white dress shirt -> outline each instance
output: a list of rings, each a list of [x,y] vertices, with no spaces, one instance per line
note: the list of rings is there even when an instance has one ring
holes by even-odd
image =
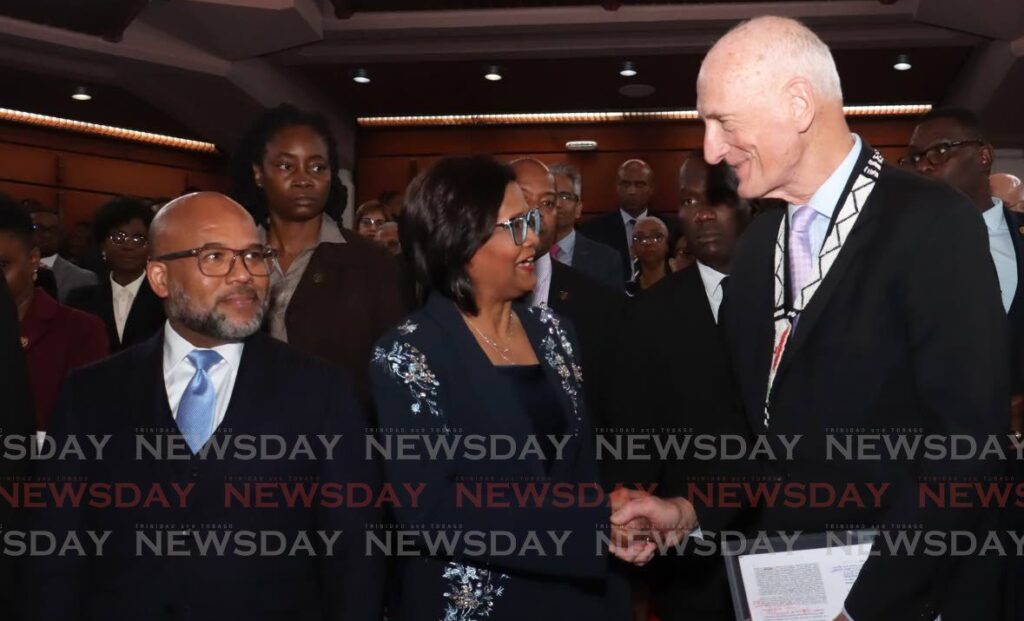
[[[546,253],[541,256],[536,258],[534,264],[534,268],[537,280],[530,302],[530,306],[547,306],[552,274],[552,260],[549,253]]]
[[[1003,203],[1000,199],[993,197],[993,206],[982,213],[988,232],[991,255],[996,268],[1004,309],[1008,313],[1015,295],[1018,284],[1017,259],[1003,207]]]
[[[58,255],[56,253],[46,257],[41,257],[40,263],[52,270],[55,262]]]
[[[834,211],[842,206],[837,204],[861,152],[861,140],[857,134],[851,134],[854,144],[844,159],[825,182],[815,192],[808,203],[817,215],[812,221],[810,227],[810,237],[812,251],[816,257],[822,246]],[[794,205],[790,204],[788,208],[788,216],[792,226],[792,216],[801,205]]]
[[[186,389],[196,372],[196,368],[186,358],[193,350],[206,348],[197,348],[174,330],[168,321],[164,329],[163,368],[165,387],[172,416],[176,419],[179,404]],[[212,432],[220,425],[224,418],[231,398],[243,350],[244,343],[228,343],[212,349],[221,355],[222,360],[213,366],[208,375],[217,395],[215,413]]]
[[[124,286],[121,285],[114,280],[112,274],[109,276],[112,287],[113,312],[119,340],[123,340],[123,334],[128,316],[130,312],[133,302],[146,275],[145,270],[137,279]]]
[[[632,240],[633,230],[636,221],[648,215],[648,210],[646,209],[640,214],[634,217],[624,210],[620,209],[620,216],[622,217],[626,235],[626,247],[628,251],[632,246]],[[631,219],[634,223],[630,223]]]
[[[708,300],[716,322],[718,324],[719,311],[724,295],[724,291],[722,286],[722,282],[727,276],[727,274],[722,273],[706,265],[699,261],[697,261],[698,270],[702,280]]]

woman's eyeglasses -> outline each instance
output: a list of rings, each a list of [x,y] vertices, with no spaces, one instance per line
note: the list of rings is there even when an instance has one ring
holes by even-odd
[[[108,238],[114,245],[121,246],[129,246],[137,248],[142,248],[147,246],[149,242],[148,238],[144,235],[129,235],[121,231],[116,231],[109,234]]]
[[[659,233],[648,236],[637,234],[633,234],[632,241],[645,246],[659,243],[665,240],[665,236]]]
[[[534,208],[525,213],[510,219],[498,222],[494,226],[507,228],[513,240],[516,245],[522,245],[525,243],[529,230],[533,230],[536,235],[540,235],[541,223],[540,209]]]

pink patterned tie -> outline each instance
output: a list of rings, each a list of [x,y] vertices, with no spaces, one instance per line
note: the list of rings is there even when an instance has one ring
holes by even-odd
[[[561,252],[561,248],[558,244],[554,244],[550,250],[550,254],[552,258],[558,260]]]
[[[808,282],[811,277],[815,255],[811,247],[810,229],[817,212],[808,205],[802,205],[792,214],[788,244],[790,263],[790,276],[791,294],[795,304],[798,300],[800,291]]]

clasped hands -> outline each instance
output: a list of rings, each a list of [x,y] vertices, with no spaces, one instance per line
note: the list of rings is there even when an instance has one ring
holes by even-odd
[[[641,566],[649,562],[657,552],[659,546],[671,547],[680,543],[697,525],[697,516],[691,503],[683,497],[660,498],[643,491],[621,487],[615,489],[610,495],[612,514],[610,520],[612,526],[610,552],[625,562]]]

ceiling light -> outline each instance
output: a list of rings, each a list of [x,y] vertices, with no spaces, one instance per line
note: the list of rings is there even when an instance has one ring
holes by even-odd
[[[78,86],[70,97],[77,101],[88,101],[92,99],[92,97],[89,93],[86,87],[82,86]]]
[[[361,68],[354,70],[352,80],[360,84],[365,84],[370,83],[370,79],[368,73],[365,69]]]
[[[488,69],[484,76],[486,80],[493,81],[500,81],[502,78],[499,67],[495,65],[491,65]]]
[[[626,61],[619,72],[620,75],[624,77],[633,77],[637,75],[637,70],[632,62]]]
[[[912,66],[910,62],[909,56],[905,54],[899,54],[893,67],[896,71],[905,71],[910,70]]]

